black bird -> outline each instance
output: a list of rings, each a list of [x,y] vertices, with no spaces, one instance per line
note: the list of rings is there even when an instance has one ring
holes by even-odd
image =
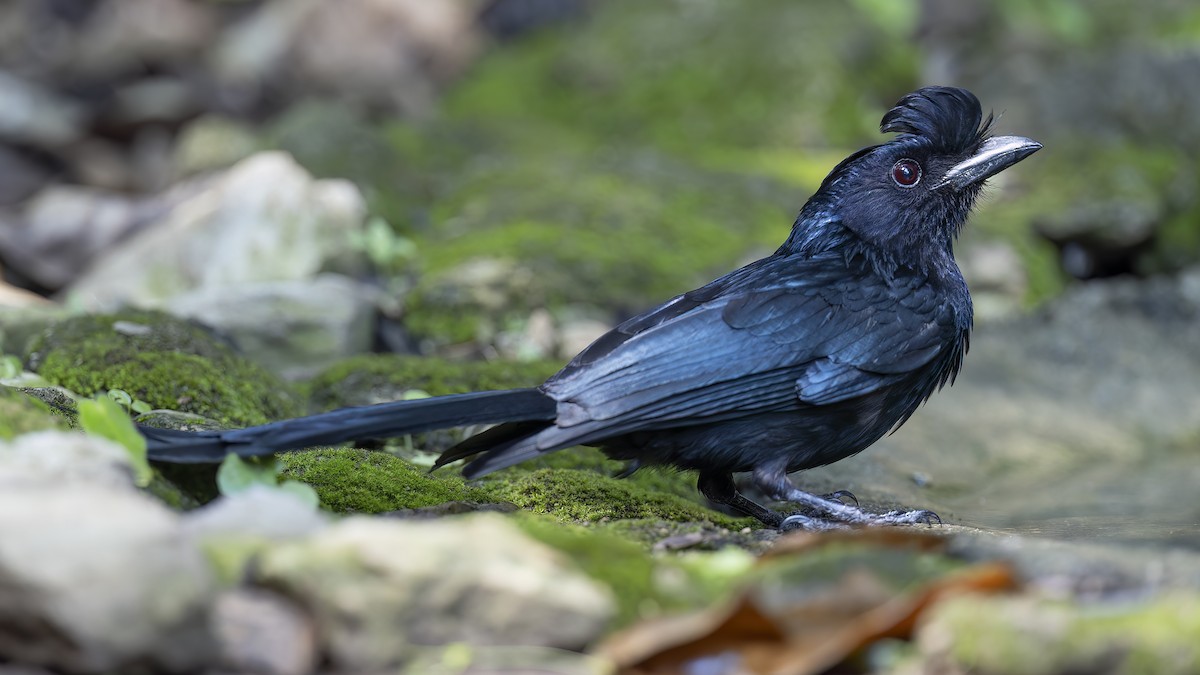
[[[937,519],[928,511],[869,514],[836,498],[808,494],[792,486],[786,474],[831,463],[859,452],[905,422],[932,393],[954,379],[962,364],[972,323],[972,302],[951,248],[986,180],[1042,147],[1026,137],[990,136],[991,116],[984,120],[977,97],[962,88],[926,87],[905,96],[883,118],[880,131],[898,133],[892,141],[859,150],[836,166],[801,210],[785,243],[774,253],[625,322],[592,344],[538,388],[472,393],[346,409],[239,430],[187,432],[143,428],[152,460],[168,462],[216,462],[229,452],[244,456],[463,425],[501,423],[444,452],[434,467],[472,457],[462,472],[471,479],[571,445],[592,445],[633,466],[662,465],[698,471],[698,489],[705,496],[774,526],[785,524],[783,516],[742,496],[734,486],[733,472],[750,472],[754,483],[771,499],[794,502],[836,521],[856,523],[906,523]],[[826,521],[800,517],[800,525],[821,527]]]

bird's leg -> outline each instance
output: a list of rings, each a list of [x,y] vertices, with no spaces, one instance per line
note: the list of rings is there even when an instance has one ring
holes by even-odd
[[[642,467],[641,462],[635,459],[627,462],[623,468],[613,474],[613,478],[620,479],[625,479],[630,477]]]
[[[781,514],[755,503],[738,492],[730,473],[715,471],[700,471],[697,486],[700,493],[713,502],[728,506],[757,519],[769,527],[780,528],[785,520]]]
[[[839,498],[844,496],[836,492],[827,496],[818,496],[800,490],[793,485],[782,470],[756,469],[753,473],[754,482],[768,495],[774,499],[796,503],[835,522],[831,523],[799,514],[785,518],[781,524],[781,529],[835,529],[841,524],[858,525],[888,525],[924,523],[928,524],[941,523],[941,518],[930,510],[894,511],[882,514],[869,513],[855,505],[844,504]]]

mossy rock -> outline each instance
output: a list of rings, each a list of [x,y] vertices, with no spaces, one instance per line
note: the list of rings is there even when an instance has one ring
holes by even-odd
[[[875,132],[880,112],[919,83],[920,51],[911,38],[919,16],[918,3],[866,1],[820,4],[766,0],[686,6],[630,0],[614,0],[597,5],[589,21],[576,29],[550,32],[494,52],[449,96],[444,109],[451,116],[484,121],[510,135],[524,133],[521,141],[563,145],[576,138],[576,144],[592,150],[614,143],[659,147],[683,155],[703,155],[713,148],[772,148],[828,144],[856,145]]]
[[[55,413],[46,403],[15,388],[0,385],[0,439],[10,439],[25,433],[53,429],[64,429],[68,427],[67,421],[59,414]]]
[[[438,358],[382,354],[349,357],[325,370],[305,384],[312,408],[321,411],[350,406],[361,406],[402,399],[407,392],[420,392],[433,396],[491,390],[499,390],[537,386],[563,366],[562,362],[546,361],[455,361]]]
[[[406,301],[404,323],[414,336],[433,346],[471,342],[490,344],[506,332],[518,332],[533,310],[546,308],[559,319],[579,307],[615,318],[631,314],[698,285],[736,266],[746,256],[769,252],[785,238],[801,198],[795,191],[767,178],[697,168],[649,151],[617,151],[584,156],[506,155],[502,158],[479,156],[457,169],[453,183],[445,186],[429,210],[432,227],[414,234],[422,273]]]
[[[35,339],[26,360],[29,368],[51,382],[88,397],[118,388],[151,406],[204,415],[228,426],[249,426],[300,414],[298,398],[279,380],[264,369],[238,356],[231,348],[198,325],[156,312],[131,312],[119,314],[73,317],[52,326]]]
[[[702,506],[694,495],[690,498],[628,480],[622,480],[588,470],[564,469],[510,470],[491,475],[478,484],[468,484],[452,470],[431,474],[425,469],[390,453],[360,449],[319,449],[305,452],[281,454],[279,458],[283,476],[307,483],[316,489],[324,507],[336,512],[375,513],[430,507],[450,502],[505,503],[570,522],[593,522],[623,519],[652,519],[679,522],[706,522],[736,530],[753,524],[750,520],[730,517]]]
[[[318,375],[306,384],[312,410],[322,411],[351,406],[364,406],[416,396],[430,396],[537,386],[562,366],[560,362],[544,361],[521,362],[509,361],[453,361],[439,358],[392,355],[362,355],[343,360]],[[442,452],[480,427],[438,430],[409,436],[404,439],[403,455],[412,459],[416,451],[431,453]]]
[[[307,483],[316,490],[324,508],[341,513],[381,513],[406,509],[417,509],[457,501],[487,502],[492,497],[489,493],[469,486],[459,477],[451,473],[433,474],[391,454],[360,449],[319,449],[310,451],[283,454],[279,456],[282,476]]]
[[[739,529],[750,524],[751,520],[730,517],[674,494],[645,488],[634,483],[589,471],[565,469],[542,469],[513,475],[499,474],[484,480],[483,487],[494,501],[505,501],[534,512],[551,514],[562,520],[576,522],[594,522],[625,519],[656,519],[680,522],[706,521],[723,527]]]

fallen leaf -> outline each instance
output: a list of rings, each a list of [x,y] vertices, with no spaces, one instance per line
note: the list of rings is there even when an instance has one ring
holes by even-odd
[[[969,593],[994,593],[1016,587],[1013,569],[1003,562],[976,564],[897,590],[893,581],[866,566],[849,564],[831,583],[800,588],[798,593],[780,593],[778,586],[755,583],[729,604],[684,616],[650,619],[614,635],[598,648],[599,654],[617,664],[620,672],[629,675],[715,675],[736,674],[805,675],[825,672],[880,638],[909,638],[920,616],[942,598]],[[944,537],[896,530],[863,530],[850,532],[808,533],[786,537],[764,559],[778,561],[810,555],[829,545],[850,545],[860,552],[878,549],[882,560],[899,555],[927,556],[940,553],[945,547]]]

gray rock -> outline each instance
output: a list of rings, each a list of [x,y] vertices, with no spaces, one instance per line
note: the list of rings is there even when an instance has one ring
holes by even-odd
[[[7,205],[19,203],[33,194],[52,177],[55,170],[43,160],[31,156],[27,153],[0,144],[0,205]]]
[[[0,441],[0,485],[3,490],[41,485],[48,487],[64,487],[77,483],[86,483],[97,487],[133,491],[133,476],[127,452],[120,446],[105,439],[76,432],[43,431],[22,435],[10,441]]]
[[[171,77],[160,76],[144,78],[115,90],[106,118],[109,123],[130,127],[148,124],[177,124],[196,115],[200,110],[200,103],[191,87],[183,80]]]
[[[564,321],[560,329],[558,357],[566,359],[570,359],[612,328],[611,324],[600,320],[588,318],[577,318]]]
[[[250,537],[274,540],[284,540],[310,535],[325,527],[328,521],[327,516],[299,498],[284,491],[262,487],[254,487],[232,495],[221,497],[200,508],[185,514],[183,522],[184,531],[190,535],[202,539],[213,537]]]
[[[0,219],[0,251],[7,262],[26,276],[47,288],[60,289],[78,277],[98,254],[116,242],[161,219],[180,203],[194,197],[205,189],[204,181],[191,181],[154,196],[138,198],[103,189],[63,185],[44,188],[26,204],[20,214]]]
[[[205,286],[171,299],[167,307],[172,314],[197,320],[216,329],[233,340],[245,356],[285,377],[294,379],[309,376],[344,357],[369,351],[372,345],[375,309],[373,289],[342,275],[324,274],[312,279],[251,283],[228,287]]]
[[[316,630],[312,620],[296,605],[280,595],[266,591],[249,589],[241,589],[222,593],[215,599],[211,620],[220,653],[220,661],[226,667],[240,673],[259,673],[267,675],[302,675],[315,672],[318,661]]]
[[[97,3],[80,31],[64,48],[69,56],[67,67],[73,77],[96,79],[118,76],[149,63],[168,63],[196,59],[213,41],[219,28],[215,9],[204,3],[195,3],[184,0],[112,0]]]
[[[59,96],[37,84],[19,78],[0,70],[0,139],[16,141],[45,148],[58,148],[76,140],[81,137],[85,113],[78,104]]]
[[[958,259],[971,291],[976,319],[980,321],[1001,318],[1013,315],[1022,308],[1028,288],[1026,271],[1018,253],[1009,244],[995,241],[983,241],[961,246],[958,252]]]
[[[399,664],[416,656],[423,647],[456,642],[491,645],[525,645],[578,649],[598,636],[615,610],[612,599],[604,590],[572,568],[559,554],[528,538],[503,517],[492,514],[475,515],[429,522],[350,518],[324,530],[305,541],[279,545],[261,555],[257,581],[285,593],[313,611],[325,649],[334,667],[352,673]]]
[[[0,454],[3,488],[0,492],[0,660],[78,672],[113,671],[135,663],[153,664],[157,670],[182,671],[204,664],[211,654],[204,612],[214,582],[199,548],[181,532],[178,516],[157,501],[134,490],[117,468],[120,451],[106,442],[76,434],[35,434],[19,438]]]
[[[249,283],[304,279],[331,268],[356,268],[361,262],[362,254],[353,250],[350,234],[361,227],[365,209],[362,195],[348,181],[316,180],[284,153],[271,152],[254,155],[205,184],[206,188],[175,205],[162,219],[149,225],[110,250],[68,288],[68,293],[92,309],[105,309],[128,303],[148,307],[164,307],[177,294],[202,288],[225,288]]]
[[[223,33],[211,56],[215,75],[227,88],[252,89],[265,86],[305,94],[318,90],[345,100],[413,115],[425,115],[432,111],[439,84],[461,72],[473,59],[480,46],[471,5],[449,0],[347,0],[336,5],[310,0],[287,0],[263,3],[257,11]]]

